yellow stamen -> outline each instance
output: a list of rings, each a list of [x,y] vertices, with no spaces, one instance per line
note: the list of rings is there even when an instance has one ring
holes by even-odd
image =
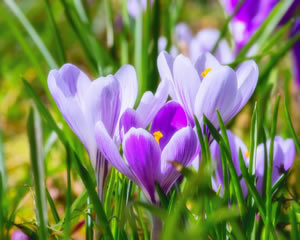
[[[163,137],[163,133],[162,135],[161,131],[157,131],[153,133],[153,135],[158,144],[159,144],[159,140]]]
[[[251,157],[250,156],[250,152],[246,151],[248,152],[245,152],[246,159],[247,158]]]
[[[213,69],[210,68],[206,68],[201,74],[203,78]]]

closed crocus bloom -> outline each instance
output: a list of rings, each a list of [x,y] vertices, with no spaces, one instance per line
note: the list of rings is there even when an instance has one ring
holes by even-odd
[[[162,80],[169,82],[169,93],[172,99],[179,102],[183,106],[191,124],[194,125],[194,114],[198,119],[201,124],[202,122],[204,113],[217,129],[219,126],[216,110],[218,109],[225,123],[229,121],[232,117],[236,115],[247,102],[251,96],[256,86],[258,78],[258,69],[255,61],[248,61],[240,65],[236,72],[228,66],[220,65],[217,59],[208,52],[200,55],[194,65],[186,56],[178,55],[175,59],[166,52],[161,52],[158,58],[158,69]]]
[[[110,137],[114,139],[115,144],[119,145],[119,131],[117,131],[121,114],[128,108],[132,108],[135,104],[137,93],[137,82],[135,69],[129,65],[124,66],[114,75],[109,75],[105,77],[100,77],[93,81],[90,80],[87,75],[74,65],[70,64],[65,64],[58,70],[53,70],[49,73],[48,80],[48,84],[49,90],[64,118],[70,127],[84,145],[89,155],[93,167],[96,173],[98,185],[98,192],[101,199],[104,197],[102,191],[109,168],[109,164],[98,150],[96,142],[94,130],[97,122],[101,121]],[[142,120],[151,122],[150,121],[166,100],[167,96],[167,84],[161,84],[155,96],[149,92],[145,93],[139,106],[137,111],[146,112],[151,108],[152,114],[149,114],[147,119]]]
[[[183,23],[181,23],[176,26],[176,36],[180,50],[192,60],[192,62],[195,62],[201,54],[212,51],[219,37],[219,30],[210,28],[199,31],[196,36],[193,36],[191,31],[187,25]],[[226,40],[222,39],[217,48],[215,53],[215,57],[223,64],[231,63],[234,59],[232,52]]]
[[[30,238],[24,233],[20,230],[18,229],[19,230],[14,230],[11,235],[11,240],[30,240]]]
[[[295,157],[295,147],[294,143],[292,139],[287,139],[285,140],[278,136],[276,136],[274,141],[273,160],[272,185],[280,178],[280,176],[284,173],[290,169],[294,161]],[[257,148],[256,170],[257,180],[257,188],[260,193],[262,193],[262,188],[264,172],[264,158],[265,152],[263,144],[260,144]],[[270,140],[268,140],[266,145],[267,147],[267,155],[269,154],[270,144]]]
[[[222,162],[221,157],[220,148],[217,142],[214,140],[211,144],[210,146],[211,156],[213,160],[214,160],[216,165],[216,169],[215,176],[212,177],[212,187],[215,192],[217,192],[220,187],[220,192],[222,196],[224,193],[224,184],[223,177]],[[227,134],[231,151],[232,160],[235,167],[235,169],[239,177],[241,174],[241,172],[239,164],[239,150],[241,149],[246,165],[248,165],[249,153],[246,146],[240,138],[234,135],[231,131],[227,130]],[[244,197],[247,195],[247,188],[244,180],[242,179],[241,181],[241,185]],[[196,169],[198,168],[197,163],[198,165],[198,161],[193,161],[193,165]]]
[[[163,106],[156,115],[153,121],[149,132],[144,129],[139,127],[142,115],[138,114],[132,110],[125,112],[122,117],[120,129],[123,129],[124,135],[122,138],[122,145],[124,160],[121,156],[116,146],[113,142],[101,121],[96,126],[96,137],[99,149],[112,165],[130,179],[140,186],[148,200],[153,204],[157,204],[158,200],[155,194],[155,183],[159,184],[164,192],[168,193],[175,181],[179,178],[180,174],[171,163],[171,161],[176,161],[184,166],[188,166],[194,158],[198,150],[198,146],[197,137],[194,131],[188,124],[185,113],[181,106],[177,103],[172,101]]]
[[[295,45],[294,45],[292,50],[293,64],[294,76],[296,81],[299,87],[300,85],[300,41],[299,39]],[[291,32],[291,37],[295,36],[296,34],[300,33],[300,18],[298,18],[296,19]]]

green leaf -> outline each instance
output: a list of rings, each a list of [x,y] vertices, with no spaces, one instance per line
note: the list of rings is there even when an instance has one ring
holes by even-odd
[[[251,175],[253,175],[255,174],[256,158],[256,151],[258,139],[258,121],[257,110],[257,106],[255,103],[254,109],[252,114],[250,132],[250,151],[249,166],[248,170]]]
[[[66,210],[64,221],[64,238],[67,240],[71,235],[71,208],[70,210],[71,204],[71,168],[72,156],[72,152],[69,146],[70,145],[66,145],[66,150],[67,154],[66,158],[67,172],[67,182],[66,201]]]
[[[113,239],[109,223],[108,221],[101,202],[94,188],[95,184],[90,177],[90,176],[89,172],[85,169],[81,162],[75,153],[74,154],[74,159],[78,169],[78,174],[79,172],[82,181],[87,191],[92,204],[96,213],[98,219],[99,225],[103,228],[104,232],[104,238],[107,239]]]
[[[202,129],[196,116],[194,116],[195,126],[196,126],[197,134],[200,144],[201,148],[201,155],[202,161],[206,162],[206,153],[205,144],[203,136]],[[199,163],[199,169],[200,167],[200,161]]]
[[[30,155],[33,177],[34,181],[35,197],[35,201],[37,209],[37,217],[39,224],[39,234],[41,239],[47,239],[48,237],[47,228],[47,224],[48,220],[46,199],[45,188],[44,165],[44,160],[42,157],[42,132],[40,119],[38,114],[35,110],[31,108],[28,119],[27,126],[28,137],[30,149]]]
[[[49,204],[51,212],[56,223],[59,223],[60,221],[60,220],[55,204],[47,188],[45,189],[46,193],[47,200]]]
[[[169,200],[168,198],[163,191],[158,183],[156,183],[155,186],[156,191],[159,197],[160,201],[162,207],[167,210],[168,208]]]
[[[266,221],[265,226],[266,224],[265,235],[265,239],[269,239],[271,224],[272,226],[272,179],[273,165],[273,161],[274,151],[273,153],[274,147],[274,142],[276,131],[277,119],[280,96],[277,96],[274,108],[273,116],[272,120],[271,139],[268,162],[267,178],[266,193]]]
[[[50,53],[48,49],[42,40],[39,35],[26,17],[14,1],[15,0],[4,0],[7,5],[13,13],[18,19],[19,21],[23,26],[43,56],[47,63],[49,67],[49,68],[54,69],[58,68],[58,66],[56,62]]]
[[[295,208],[292,206],[289,211],[289,215],[291,224],[291,240],[297,240],[299,238],[299,234],[298,223],[297,221]]]
[[[89,207],[88,207],[85,218],[85,226],[86,236],[86,240],[93,240],[93,224],[92,209]],[[91,202],[89,198],[87,200],[87,205],[89,206]]]
[[[300,144],[298,139],[294,128],[292,123],[290,115],[288,109],[287,103],[287,99],[284,99],[284,110],[285,116],[287,123],[288,126],[293,139],[297,150],[298,154],[300,154]]]

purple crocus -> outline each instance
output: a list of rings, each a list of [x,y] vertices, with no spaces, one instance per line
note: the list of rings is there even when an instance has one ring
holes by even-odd
[[[240,65],[236,72],[228,66],[221,65],[216,58],[207,52],[200,55],[194,64],[186,57],[182,55],[177,56],[175,59],[166,52],[161,52],[158,58],[158,69],[162,80],[169,82],[170,91],[169,93],[172,99],[179,102],[183,107],[192,126],[194,125],[194,114],[198,119],[201,124],[204,113],[210,121],[218,128],[218,120],[216,110],[218,109],[225,123],[229,121],[232,117],[236,115],[247,102],[251,96],[256,86],[258,78],[258,69],[255,61],[248,61]]]
[[[197,154],[198,148],[197,137],[193,129],[189,125],[184,110],[178,103],[171,101],[163,106],[156,115],[153,121],[149,132],[144,129],[139,127],[142,115],[137,114],[132,110],[125,112],[122,117],[120,129],[123,129],[124,135],[122,138],[122,147],[124,156],[124,160],[102,122],[97,123],[95,131],[99,149],[108,161],[117,169],[133,181],[140,186],[148,200],[154,204],[158,204],[158,200],[155,191],[155,183],[159,184],[164,192],[168,193],[175,181],[179,178],[180,174],[171,163],[171,161],[176,161],[184,166],[188,166]]]
[[[14,230],[11,235],[11,240],[30,240],[30,239],[26,234],[21,231],[22,230],[16,229],[18,230]]]
[[[281,175],[290,169],[294,161],[295,157],[295,147],[294,143],[292,139],[287,139],[285,140],[279,136],[276,136],[274,140],[273,161],[272,184],[273,184],[278,180]],[[262,188],[264,172],[264,158],[265,154],[264,145],[260,144],[257,148],[256,170],[256,174],[258,178],[257,181],[257,188],[260,193],[262,193]],[[270,144],[270,140],[268,140],[266,144],[267,148],[267,155],[269,154]]]
[[[216,192],[220,189],[220,194],[223,195],[224,193],[224,184],[223,177],[222,162],[221,157],[220,148],[217,142],[215,140],[211,143],[210,148],[211,156],[213,160],[214,160],[216,165],[216,169],[215,176],[212,177],[212,187],[215,192]],[[231,151],[232,160],[238,175],[239,177],[241,174],[241,172],[239,164],[239,150],[241,149],[246,165],[248,165],[249,152],[248,152],[247,148],[241,139],[233,134],[231,131],[227,130],[227,134]],[[241,181],[241,185],[244,196],[244,198],[247,194],[247,188],[245,183],[243,179]],[[193,167],[198,170],[198,161],[193,161]]]
[[[117,146],[120,144],[120,138],[118,129],[120,117],[125,110],[134,106],[137,94],[137,82],[135,69],[129,65],[124,66],[114,75],[109,75],[105,77],[100,77],[93,81],[90,80],[87,75],[74,65],[70,64],[65,64],[58,70],[51,70],[48,77],[48,87],[58,107],[67,123],[86,148],[97,177],[99,198],[103,199],[103,187],[110,167],[108,163],[97,147],[94,130],[97,122],[101,121],[107,132]],[[166,83],[161,83],[155,95],[150,92],[146,92],[143,96],[140,104],[136,111],[141,113],[148,112],[147,117],[143,118],[142,124],[147,125],[153,118],[157,112],[165,102],[168,94],[168,87]]]
[[[187,57],[188,55],[193,62],[197,62],[196,61],[200,55],[206,52],[211,52],[219,37],[220,32],[216,29],[209,28],[199,31],[194,37],[191,31],[187,25],[183,23],[179,23],[176,27],[176,34],[177,44],[182,53],[184,53]],[[231,63],[234,59],[232,52],[226,40],[222,39],[217,48],[215,53],[215,57],[221,62],[219,63],[226,64]]]
[[[141,11],[145,11],[147,7],[147,0],[128,0],[127,5],[128,11],[130,15],[132,18],[136,18],[140,13]],[[152,5],[153,4],[153,0],[150,0],[150,4]]]
[[[232,28],[233,35],[236,43],[237,52],[245,45],[260,26],[265,20],[272,10],[280,0],[260,0],[256,1],[250,0],[246,0],[243,4],[240,9],[234,17],[231,24]],[[221,0],[228,14],[232,14],[237,6],[240,0]],[[285,15],[281,21],[283,23],[290,19],[293,13],[300,3],[300,0],[294,0],[290,8]]]

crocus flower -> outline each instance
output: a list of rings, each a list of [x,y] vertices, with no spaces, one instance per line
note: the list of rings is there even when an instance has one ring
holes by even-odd
[[[117,148],[102,122],[97,123],[95,131],[99,149],[108,161],[117,169],[133,181],[140,186],[148,200],[153,204],[157,204],[158,200],[155,194],[155,183],[159,184],[166,194],[180,175],[169,161],[176,161],[184,166],[188,166],[197,153],[197,137],[194,131],[188,124],[184,110],[178,103],[171,101],[162,107],[155,117],[153,121],[149,132],[144,129],[139,127],[142,115],[137,114],[132,110],[125,112],[122,117],[124,121],[121,120],[122,127],[124,134],[122,142],[122,147],[124,155],[124,161]]]
[[[294,71],[294,75],[296,79],[298,86],[300,86],[300,40],[298,40],[296,44],[293,47],[292,52],[293,62],[294,68],[293,66]],[[291,38],[300,32],[300,18],[298,18],[296,19],[291,32]]]
[[[128,7],[128,11],[130,15],[132,18],[136,18],[140,13],[141,11],[145,11],[147,7],[147,0],[128,0],[127,7]],[[150,4],[152,5],[153,4],[153,0],[150,0]]]
[[[30,239],[26,234],[21,231],[22,230],[16,229],[18,230],[14,230],[11,235],[11,240],[30,240]]]
[[[216,192],[220,189],[220,194],[223,195],[224,193],[224,184],[223,177],[222,162],[221,157],[220,148],[217,142],[215,140],[211,143],[210,148],[211,156],[213,160],[214,160],[216,165],[216,169],[215,176],[212,177],[212,187],[215,192]],[[235,169],[239,177],[241,173],[239,162],[239,150],[241,149],[246,165],[248,165],[248,161],[250,153],[248,152],[247,148],[241,139],[233,134],[231,131],[227,130],[227,134],[231,151],[232,160],[235,167]],[[247,194],[247,188],[245,183],[243,179],[241,181],[241,185],[244,196],[248,195]],[[198,170],[198,161],[193,161],[193,167]]]
[[[240,9],[234,17],[231,24],[232,28],[233,35],[236,43],[237,51],[238,51],[245,45],[260,26],[262,24],[279,1],[280,0],[260,0],[256,1],[250,0],[246,0],[243,4]],[[232,14],[237,6],[239,2],[238,0],[221,0],[228,14]],[[299,0],[294,0],[294,2],[281,21],[281,23],[288,20],[292,15],[295,9],[299,6],[300,2]]]
[[[94,130],[97,122],[101,121],[107,132],[114,140],[115,144],[119,145],[119,131],[117,131],[120,117],[125,110],[134,106],[137,94],[137,82],[135,69],[129,65],[124,66],[114,75],[109,75],[105,77],[100,77],[93,81],[90,80],[87,75],[74,65],[70,64],[64,64],[60,70],[53,70],[49,73],[48,80],[48,87],[58,107],[67,123],[84,145],[88,153],[97,177],[98,187],[98,193],[101,199],[103,198],[103,188],[109,169],[109,165],[97,147]],[[150,92],[146,92],[143,96],[139,105],[137,111],[142,113],[147,112],[147,117],[143,118],[142,124],[147,125],[165,102],[168,94],[168,86],[163,82],[159,87],[155,96]]]
[[[285,140],[278,136],[276,136],[274,141],[273,160],[272,185],[280,178],[280,176],[284,173],[290,169],[294,161],[295,155],[295,147],[294,143],[292,139],[287,139]],[[260,193],[262,193],[262,188],[264,172],[264,159],[265,154],[264,145],[260,144],[257,148],[256,168],[257,182],[257,188]],[[269,154],[270,144],[270,140],[268,140],[266,144],[267,148],[267,155]]]
[[[169,93],[172,99],[179,102],[184,108],[189,120],[192,126],[194,123],[194,115],[198,118],[199,122],[203,123],[203,113],[218,129],[218,120],[216,110],[218,109],[225,123],[229,121],[232,117],[236,115],[247,102],[251,96],[256,86],[258,78],[258,69],[255,61],[248,61],[240,65],[236,72],[228,66],[222,66],[214,56],[207,52],[200,55],[194,64],[186,57],[182,55],[177,56],[175,59],[166,52],[161,52],[158,58],[158,69],[162,80],[169,82],[170,89]]]
[[[206,52],[211,52],[217,41],[219,37],[220,32],[216,29],[209,28],[199,31],[195,37],[187,25],[183,23],[179,23],[176,27],[176,38],[178,46],[182,53],[184,53],[187,57],[188,55],[193,62],[197,62],[196,61],[200,55]],[[215,53],[215,57],[221,62],[219,63],[226,64],[231,63],[234,59],[232,52],[226,40],[224,39],[220,41]]]

